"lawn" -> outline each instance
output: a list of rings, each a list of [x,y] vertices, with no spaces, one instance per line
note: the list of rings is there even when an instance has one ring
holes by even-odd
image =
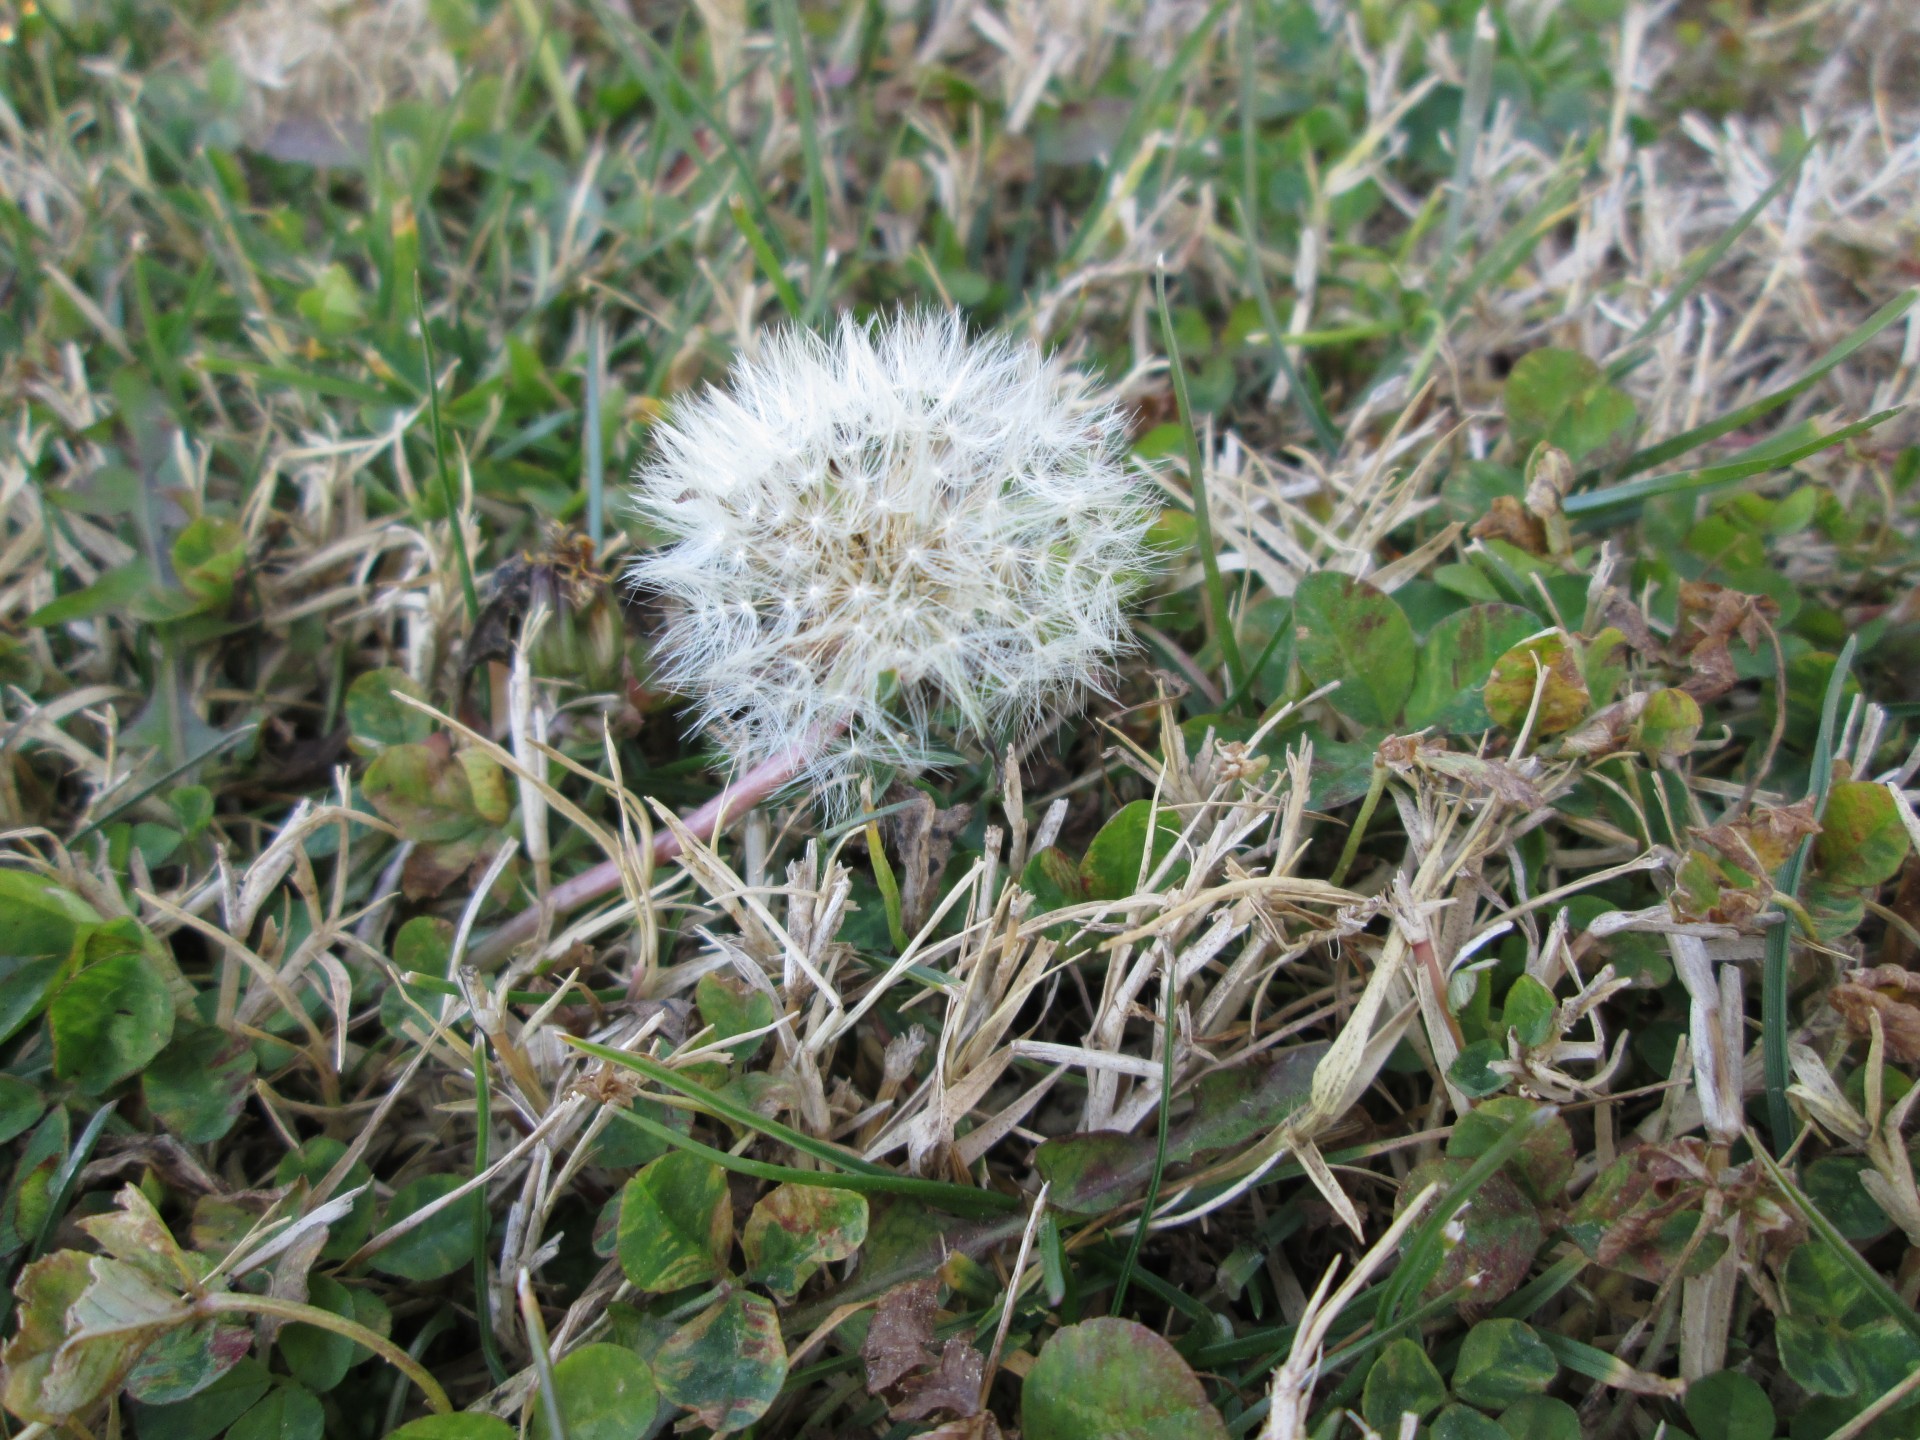
[[[707,0],[15,0],[0,22],[0,1435],[197,1440],[637,1440],[644,1436],[1908,1440],[1920,1431],[1920,815],[1920,9],[1905,1]]]

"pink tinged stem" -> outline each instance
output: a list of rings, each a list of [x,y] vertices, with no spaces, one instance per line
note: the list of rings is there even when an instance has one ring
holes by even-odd
[[[518,913],[468,952],[467,963],[481,969],[495,963],[539,933],[543,909],[551,919],[618,890],[622,877],[618,863],[609,859],[552,888],[545,901]],[[681,818],[683,829],[701,842],[713,839],[726,822],[735,820],[792,780],[814,760],[818,749],[796,747],[749,768],[731,785]],[[664,828],[654,832],[651,848],[652,861],[657,867],[678,857],[682,848],[679,832]]]

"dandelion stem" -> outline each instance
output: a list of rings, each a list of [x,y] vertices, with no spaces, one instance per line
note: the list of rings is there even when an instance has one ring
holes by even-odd
[[[736,819],[791,781],[814,759],[815,750],[794,748],[748,769],[731,785],[681,818],[682,827],[700,840],[710,839],[725,821]],[[607,860],[554,887],[546,899],[545,912],[549,918],[562,915],[620,888],[621,870],[618,860]],[[497,962],[538,932],[543,908],[536,904],[514,916],[470,951],[470,964],[483,969]],[[672,830],[659,830],[654,834],[650,854],[655,865],[669,862],[681,853],[680,837]]]

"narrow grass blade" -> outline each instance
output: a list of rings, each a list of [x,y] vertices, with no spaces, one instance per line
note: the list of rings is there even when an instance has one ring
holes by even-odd
[[[1570,516],[1592,516],[1605,513],[1608,524],[1626,518],[1617,512],[1663,496],[1694,494],[1710,491],[1759,475],[1786,468],[1795,463],[1873,429],[1902,412],[1897,407],[1875,413],[1807,443],[1779,451],[1769,444],[1753,447],[1748,458],[1737,458],[1719,465],[1647,477],[1570,495],[1563,503],[1563,511]]]
[[[1247,280],[1272,346],[1273,361],[1306,415],[1323,453],[1336,454],[1344,439],[1326,411],[1318,384],[1309,367],[1295,366],[1288,344],[1300,344],[1301,336],[1283,333],[1259,258],[1259,193],[1254,96],[1257,0],[1242,0],[1239,34],[1241,51],[1239,113],[1242,159],[1241,189],[1239,208],[1246,259]]]
[[[1056,266],[1057,275],[1071,272],[1081,261],[1092,240],[1105,227],[1113,189],[1118,178],[1129,171],[1157,111],[1166,103],[1213,33],[1232,0],[1217,0],[1193,27],[1145,94],[1136,102],[1100,178],[1096,193]]]
[[[795,0],[776,0],[774,11],[782,42],[788,52],[795,123],[800,133],[803,162],[806,173],[811,246],[807,314],[810,319],[817,312],[826,291],[826,255],[828,247],[829,220],[824,169],[813,101],[812,80]]]
[[[1795,1126],[1785,1093],[1790,1082],[1788,994],[1793,920],[1787,915],[1767,932],[1762,971],[1762,1044],[1769,1127],[1777,1153],[1785,1154],[1793,1141]],[[1835,664],[1823,701],[1809,779],[1809,792],[1815,802],[1816,819],[1823,810],[1832,779],[1834,742],[1837,731],[1840,701],[1857,646],[1858,636],[1850,634]],[[1802,841],[1775,879],[1777,893],[1794,900],[1814,842],[1810,836]],[[1775,702],[1785,706],[1787,697],[1780,695]]]
[[[585,419],[585,481],[588,537],[596,555],[602,551],[604,524],[604,433],[602,419],[605,358],[604,319],[596,312],[588,323],[586,334]]]
[[[1699,446],[1739,430],[1783,406],[1807,390],[1902,316],[1920,299],[1920,289],[1910,288],[1883,306],[1829,350],[1797,380],[1711,422],[1676,435],[1633,454],[1614,473],[1621,478],[1661,465]]]
[[[416,271],[414,292],[415,308],[425,360],[432,434],[438,478],[469,623],[478,624],[480,606],[471,559],[468,553],[459,505],[447,463],[438,392],[437,364],[419,276]]]
[[[768,238],[754,219],[751,208],[744,198],[736,196],[732,203],[732,215],[763,273],[767,278],[790,317],[797,321],[803,317],[804,307],[801,298],[784,272],[778,255]]]
[[[916,1180],[866,1160],[754,1112],[750,1107],[689,1080],[652,1059],[565,1036],[578,1049],[679,1092],[716,1115],[743,1128],[757,1131],[844,1173],[839,1178],[854,1182],[841,1187],[907,1194],[968,1207],[966,1212],[1019,1210],[1025,1207],[1018,1197],[941,1182]],[[728,1156],[725,1161],[714,1158],[722,1154],[672,1133],[676,1144],[685,1144],[721,1164],[758,1164]],[[832,1184],[821,1172],[795,1171],[782,1178],[806,1177],[799,1183]],[[622,1117],[649,1127],[645,1119],[621,1111]],[[791,1167],[769,1167],[786,1172]]]
[[[1183,433],[1196,523],[1196,543],[1202,567],[1210,621],[1223,653],[1228,672],[1228,691],[1237,691],[1244,682],[1246,672],[1238,644],[1215,548],[1205,481],[1205,463],[1192,414],[1186,378],[1166,299],[1165,274],[1163,269],[1156,274],[1157,306]]]
[[[1489,98],[1497,32],[1485,5],[1475,14],[1465,89],[1455,142],[1454,172],[1451,181],[1441,249],[1432,283],[1435,291],[1444,293],[1463,229],[1467,195],[1472,181],[1472,165],[1478,147]]]
[[[917,1200],[958,1215],[975,1216],[1010,1213],[1024,1208],[1020,1199],[997,1192],[905,1176],[889,1170],[879,1174],[808,1170],[745,1158],[707,1145],[643,1115],[627,1110],[614,1110],[615,1118],[643,1130],[655,1139],[691,1153],[732,1172],[775,1183],[787,1183],[873,1194],[886,1194]]]
[[[1649,353],[1648,340],[1712,271],[1736,241],[1794,179],[1811,150],[1813,139],[1804,136],[1792,145],[1777,176],[1755,201],[1689,265],[1673,289],[1631,335],[1628,350],[1606,367],[1608,380],[1618,380],[1644,361]]]
[[[475,1196],[473,1208],[474,1251],[473,1270],[475,1313],[483,1357],[495,1385],[504,1383],[508,1374],[500,1352],[491,1309],[491,1293],[487,1254],[489,1241],[490,1215],[485,1190],[482,1186]],[[473,1164],[473,1175],[482,1175],[489,1165],[490,1111],[490,1081],[486,1052],[487,1040],[477,1029],[472,1048],[476,1104],[475,1116],[476,1130]]]
[[[1535,1133],[1560,1113],[1556,1107],[1545,1106],[1517,1120],[1473,1163],[1415,1231],[1405,1247],[1401,1262],[1383,1287],[1375,1315],[1377,1325],[1384,1327],[1395,1322],[1415,1295],[1424,1289],[1442,1261],[1445,1229],[1463,1204]]]
[[[1176,969],[1169,951],[1162,977],[1164,995],[1161,1084],[1156,1111],[1156,1148],[1140,1213],[1118,1275],[1109,1314],[1122,1316],[1125,1297],[1147,1235],[1167,1164],[1176,1025],[1175,1006],[1179,988],[1176,979]],[[1161,296],[1163,320],[1165,313],[1163,289]]]
[[[569,157],[577,160],[584,154],[586,147],[584,128],[567,82],[554,35],[546,20],[538,13],[532,0],[512,0],[512,5],[525,33],[535,45],[535,59],[543,83],[553,104]]]

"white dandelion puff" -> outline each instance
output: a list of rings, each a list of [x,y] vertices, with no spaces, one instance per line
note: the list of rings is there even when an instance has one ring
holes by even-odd
[[[857,779],[875,765],[917,770],[936,761],[947,734],[991,745],[1034,733],[1109,684],[1115,659],[1133,643],[1123,607],[1155,566],[1146,489],[1125,462],[1123,419],[1082,376],[1012,339],[968,337],[958,316],[907,313],[887,323],[844,320],[831,336],[786,329],[734,368],[729,386],[683,402],[655,432],[655,455],[638,473],[633,505],[666,543],[631,567],[630,579],[662,596],[669,614],[655,651],[663,682],[694,701],[694,722],[746,769],[789,755],[831,812],[845,809]]]

